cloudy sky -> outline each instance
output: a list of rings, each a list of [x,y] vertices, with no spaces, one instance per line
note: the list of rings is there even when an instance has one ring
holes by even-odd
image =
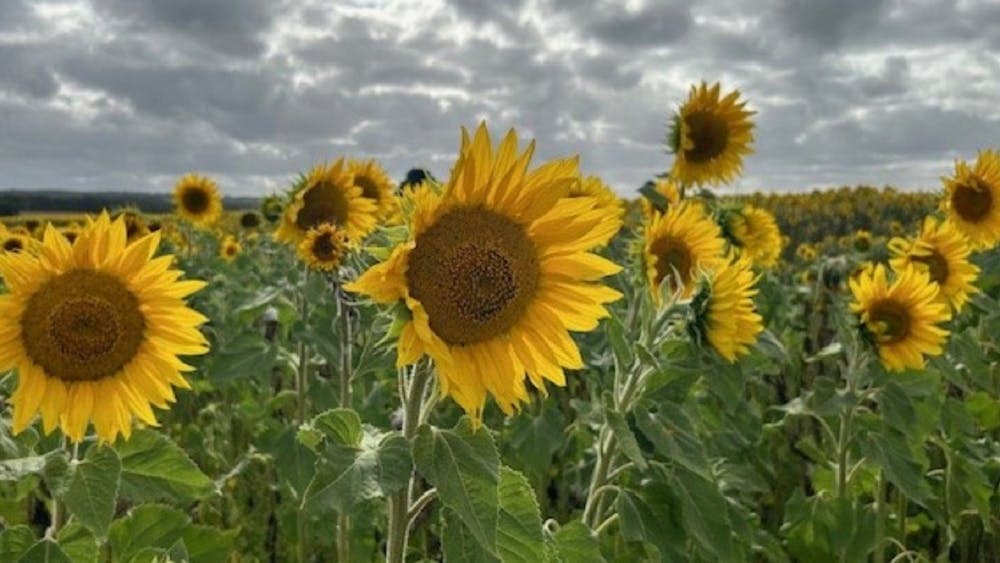
[[[341,155],[378,157],[396,178],[418,164],[446,177],[458,146],[459,128],[485,119],[495,131],[512,127],[537,140],[540,158],[580,153],[583,171],[598,174],[626,195],[671,164],[662,146],[670,112],[685,98],[689,84],[703,79],[742,89],[756,113],[757,153],[749,159],[738,189],[789,189],[861,183],[935,189],[955,157],[973,158],[978,148],[1000,145],[1000,2],[993,0],[733,0],[691,1],[465,0],[0,0],[0,188],[167,190],[179,175],[191,169],[216,176],[227,194],[259,194],[284,187],[295,173],[321,160]]]

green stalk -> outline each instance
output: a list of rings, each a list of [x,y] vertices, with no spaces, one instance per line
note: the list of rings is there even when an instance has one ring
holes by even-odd
[[[887,515],[886,492],[886,479],[884,471],[880,469],[875,494],[875,508],[876,512],[875,531],[875,544],[874,563],[884,563],[885,559],[885,548],[884,544]]]
[[[353,366],[352,351],[352,327],[348,308],[338,287],[336,288],[341,329],[340,333],[341,339],[340,345],[342,363],[340,377],[340,407],[345,408],[351,408],[352,399],[351,394],[351,383]],[[338,528],[337,543],[338,561],[343,562],[350,561],[350,518],[345,512],[338,517]]]
[[[415,473],[410,480],[409,486],[390,497],[388,505],[388,532],[386,558],[387,563],[402,563],[406,552],[409,528],[409,513],[416,482]],[[430,366],[418,364],[415,368],[403,399],[403,435],[408,441],[412,442],[422,417],[423,396],[430,378]]]
[[[298,367],[296,375],[297,421],[298,426],[305,424],[307,408],[307,394],[309,359],[308,360],[309,350],[304,340],[300,340],[298,344]],[[300,563],[304,563],[307,559],[307,516],[304,509],[300,506],[297,516],[297,536],[296,540],[297,558]],[[308,319],[308,303],[305,293],[309,275],[308,266],[304,271],[301,292],[299,296],[299,316],[302,323],[306,326]]]
[[[46,533],[46,537],[54,539],[56,535],[63,525],[63,509],[55,493],[50,491],[52,493],[50,513],[51,521]],[[71,464],[78,458],[79,444],[75,442],[69,451]],[[67,443],[65,433],[60,437],[60,444],[57,449],[62,450],[67,450]]]

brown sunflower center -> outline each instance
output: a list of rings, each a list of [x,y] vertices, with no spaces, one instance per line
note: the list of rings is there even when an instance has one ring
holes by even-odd
[[[942,285],[948,279],[950,272],[948,261],[936,250],[932,250],[926,255],[912,257],[914,261],[921,263],[927,266],[929,275],[932,281]]]
[[[21,239],[16,237],[12,237],[7,239],[3,243],[3,250],[7,252],[20,252],[24,247],[23,243]]]
[[[324,233],[317,237],[313,245],[312,250],[315,257],[322,261],[329,261],[336,258],[337,256],[338,245],[335,244],[333,237],[330,233]]]
[[[381,195],[377,183],[372,179],[366,176],[355,176],[354,181],[355,185],[362,189],[362,197],[378,201]]]
[[[92,381],[112,376],[134,358],[143,340],[145,320],[136,297],[116,276],[92,270],[71,270],[48,281],[29,299],[21,320],[24,344],[28,356],[50,376],[66,381]]]
[[[980,222],[989,214],[993,205],[993,199],[989,187],[977,178],[972,178],[969,182],[959,185],[953,192],[951,198],[952,207],[961,218],[970,222]]]
[[[329,223],[340,226],[346,223],[349,212],[349,204],[345,192],[332,182],[322,181],[306,189],[303,198],[303,204],[296,218],[296,225],[304,231],[325,223]]]
[[[463,207],[448,212],[418,238],[408,260],[407,282],[411,295],[421,301],[428,315],[430,326],[438,336],[451,345],[471,344],[487,340],[506,332],[521,319],[537,290],[540,270],[535,246],[523,226],[498,213],[479,207]]]
[[[187,212],[196,215],[204,214],[208,209],[210,205],[210,197],[206,190],[200,187],[194,186],[185,189],[181,196],[181,202],[183,207]]]
[[[238,251],[238,247],[236,245],[230,244],[228,246],[227,244],[225,251],[227,255],[231,257],[236,255]]]
[[[242,228],[249,229],[257,228],[260,224],[260,218],[258,214],[254,212],[248,212],[241,215],[240,222]]]
[[[901,341],[909,335],[911,326],[911,317],[904,305],[893,300],[884,300],[875,303],[870,309],[868,316],[868,325],[877,336],[880,342],[889,344]]]
[[[651,254],[655,257],[656,277],[655,283],[659,284],[665,279],[675,280],[679,279],[680,285],[687,286],[691,279],[691,271],[694,264],[692,254],[688,246],[681,240],[670,236],[660,238],[654,241],[651,247]]]
[[[687,136],[691,140],[693,147],[684,151],[686,160],[695,163],[704,163],[717,157],[725,151],[729,137],[729,128],[724,118],[710,111],[700,110],[691,113],[685,117],[685,124],[687,128]]]

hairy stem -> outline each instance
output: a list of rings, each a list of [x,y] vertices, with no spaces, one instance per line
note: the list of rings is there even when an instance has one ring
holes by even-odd
[[[416,476],[411,474],[409,486],[389,498],[388,533],[386,556],[387,563],[403,563],[408,539],[411,503],[416,485]],[[425,391],[430,378],[430,367],[419,363],[414,369],[409,385],[404,386],[405,392],[403,399],[403,436],[409,441],[413,440],[422,417],[422,409]]]

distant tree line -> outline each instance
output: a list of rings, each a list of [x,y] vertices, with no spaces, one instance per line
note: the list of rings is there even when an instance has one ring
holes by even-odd
[[[167,213],[173,210],[173,201],[171,195],[159,193],[148,194],[120,192],[96,192],[80,193],[49,191],[0,191],[0,216],[9,216],[27,212],[68,212],[95,213],[105,209],[112,210],[124,207],[134,207],[146,213]],[[224,204],[227,209],[249,209],[258,207],[259,199],[251,197],[224,197]]]

